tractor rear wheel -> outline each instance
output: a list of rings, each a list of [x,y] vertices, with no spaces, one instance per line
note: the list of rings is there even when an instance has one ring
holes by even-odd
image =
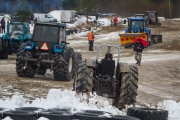
[[[45,75],[46,73],[46,69],[38,67],[36,70],[36,74],[39,75]]]
[[[68,47],[64,47],[64,49],[62,53],[56,53],[55,56],[54,60],[55,59],[54,71],[53,72],[55,81],[56,80],[63,81],[67,81],[71,80],[72,76],[73,76],[74,68],[74,51],[73,49]]]
[[[1,58],[4,59],[8,59],[8,41],[2,40],[2,45]]]
[[[31,78],[35,76],[35,71],[36,71],[31,64],[32,63],[27,62],[27,66],[28,67],[24,68],[26,63],[23,59],[23,57],[31,57],[32,55],[30,51],[25,51],[24,49],[24,45],[21,45],[18,51],[16,61],[16,72],[19,77],[29,77]]]
[[[119,108],[120,109],[124,108],[126,104],[129,105],[133,104],[134,105],[136,101],[137,92],[138,84],[138,70],[136,66],[129,66],[130,68],[130,72],[128,73],[122,73],[121,76],[120,80],[121,82],[120,90],[118,91],[117,92],[117,93],[114,99],[113,100],[113,105]]]
[[[92,92],[93,84],[93,70],[90,69],[86,66],[84,61],[79,61],[78,65],[77,66],[77,73],[75,74],[75,78],[76,82],[75,80],[73,84],[73,89],[76,90],[77,93],[81,93],[80,92],[84,93],[88,92]]]

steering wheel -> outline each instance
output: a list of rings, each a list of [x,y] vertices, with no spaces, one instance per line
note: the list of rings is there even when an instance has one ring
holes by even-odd
[[[132,28],[132,32],[138,31],[139,34],[141,30],[141,28],[137,26],[136,26]]]

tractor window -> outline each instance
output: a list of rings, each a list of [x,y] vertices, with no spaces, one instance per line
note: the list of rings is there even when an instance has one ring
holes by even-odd
[[[61,44],[61,41],[66,41],[66,32],[64,28],[60,28],[59,41]]]
[[[149,18],[155,18],[155,13],[149,13]]]
[[[140,27],[142,30],[144,26],[144,21],[131,21],[131,28],[138,27]]]
[[[40,41],[46,42],[50,42],[57,43],[58,41],[58,27],[52,26],[46,26],[36,25],[34,33],[34,36],[33,41],[38,41],[42,42]]]
[[[11,33],[16,34],[23,34],[24,29],[22,24],[10,24],[9,31],[10,34],[13,34]]]

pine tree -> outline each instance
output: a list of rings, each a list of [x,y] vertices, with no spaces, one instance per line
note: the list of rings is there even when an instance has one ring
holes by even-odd
[[[30,21],[30,17],[32,13],[32,10],[27,0],[17,0],[15,8],[16,14],[16,20],[20,21],[21,22],[26,22]]]

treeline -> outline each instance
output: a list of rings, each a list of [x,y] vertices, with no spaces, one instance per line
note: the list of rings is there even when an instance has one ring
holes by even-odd
[[[132,16],[135,14],[141,14],[146,12],[147,11],[157,11],[161,17],[162,16],[163,16],[167,18],[173,17],[171,18],[180,17],[180,0],[92,0],[90,1],[94,1],[97,3],[94,5],[94,9],[96,12],[105,13],[115,13],[122,16],[126,17],[127,16]],[[90,2],[89,0],[64,0],[63,5],[64,8],[67,9],[80,8],[77,6],[80,6],[79,3],[83,3],[83,1]],[[84,5],[84,9],[89,6],[87,5],[88,6]],[[82,9],[83,11],[83,8]]]

